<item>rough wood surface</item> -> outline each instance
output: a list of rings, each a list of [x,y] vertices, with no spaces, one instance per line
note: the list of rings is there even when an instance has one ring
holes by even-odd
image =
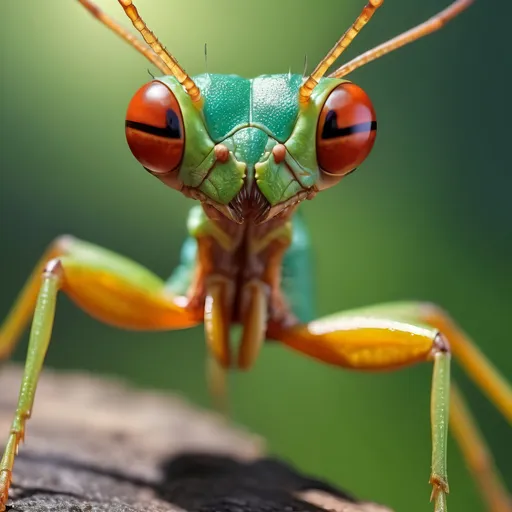
[[[117,382],[75,374],[57,374],[45,371],[39,386],[32,418],[28,423],[27,438],[16,461],[10,503],[12,512],[94,512],[98,511],[133,512],[315,512],[323,510],[342,512],[391,512],[386,508],[367,503],[358,503],[355,499],[323,482],[301,475],[282,462],[262,457],[263,444],[258,437],[231,426],[219,416],[196,409],[177,397],[133,390]],[[7,367],[0,371],[0,434],[6,437],[15,407],[21,374],[17,368]]]

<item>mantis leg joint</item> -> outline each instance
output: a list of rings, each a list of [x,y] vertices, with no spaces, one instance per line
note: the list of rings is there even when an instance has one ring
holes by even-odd
[[[55,278],[59,280],[63,277],[63,272],[64,274],[62,263],[60,258],[54,258],[49,261],[45,266],[43,272],[43,277],[48,278]]]
[[[446,354],[451,353],[451,349],[450,344],[447,338],[443,334],[439,332],[436,336],[433,341],[432,352],[432,356],[435,356],[435,354],[442,353]]]

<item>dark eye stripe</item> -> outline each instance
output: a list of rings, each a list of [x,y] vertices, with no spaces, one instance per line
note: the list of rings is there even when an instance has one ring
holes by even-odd
[[[329,139],[347,136],[357,133],[368,132],[373,131],[377,129],[377,122],[375,121],[361,123],[346,127],[340,128],[337,127],[337,113],[332,110],[327,113],[322,134],[322,139]]]
[[[181,133],[179,121],[177,114],[170,108],[166,113],[166,120],[167,126],[164,128],[134,121],[126,120],[125,125],[127,128],[131,128],[142,132],[161,137],[175,139],[181,139]]]

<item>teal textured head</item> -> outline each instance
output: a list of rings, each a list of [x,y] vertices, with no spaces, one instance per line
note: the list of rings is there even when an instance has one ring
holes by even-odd
[[[249,217],[262,223],[302,200],[313,197],[316,192],[337,182],[363,160],[371,149],[375,136],[375,115],[370,102],[360,88],[344,80],[331,78],[322,79],[306,103],[299,102],[299,90],[303,82],[301,74],[270,75],[249,79],[233,75],[202,74],[193,78],[201,94],[201,101],[195,102],[175,78],[168,76],[154,80],[140,89],[133,98],[128,109],[126,127],[128,142],[133,153],[148,171],[172,187],[213,207],[235,222],[241,223]]]

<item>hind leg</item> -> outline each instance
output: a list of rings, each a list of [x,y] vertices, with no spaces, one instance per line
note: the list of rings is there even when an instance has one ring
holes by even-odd
[[[478,486],[489,512],[512,512],[512,500],[508,494],[496,467],[491,453],[483,437],[478,428],[475,420],[469,410],[462,394],[456,385],[452,382],[450,401],[450,422],[451,430],[460,448],[469,470]]]

